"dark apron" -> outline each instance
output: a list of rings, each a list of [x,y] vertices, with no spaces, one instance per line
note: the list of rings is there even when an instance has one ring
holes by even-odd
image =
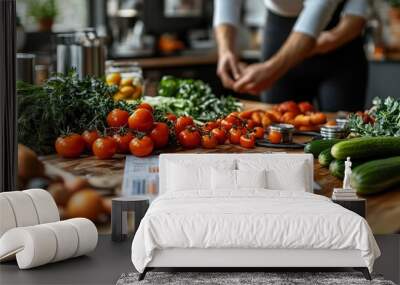
[[[338,49],[323,55],[317,55],[305,60],[290,70],[267,91],[262,93],[261,100],[268,103],[279,103],[288,100],[293,100],[297,102],[304,101],[310,101],[318,104],[320,110],[325,111],[335,111],[342,110],[353,111],[362,110],[364,107],[368,74],[368,65],[363,46],[363,40],[361,36]],[[267,60],[277,52],[283,44],[291,32],[298,17],[288,17],[280,16],[268,10],[266,25],[264,32],[264,40],[262,52],[263,60]],[[337,25],[340,20],[342,11],[345,1],[344,1],[335,12],[330,22],[325,30],[331,29]]]

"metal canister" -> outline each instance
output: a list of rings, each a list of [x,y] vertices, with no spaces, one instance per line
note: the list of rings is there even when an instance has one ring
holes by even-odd
[[[324,139],[339,139],[344,138],[348,135],[348,131],[345,127],[339,126],[323,126],[320,131],[321,135]]]
[[[57,72],[66,74],[72,68],[76,70],[80,78],[82,78],[87,75],[95,76],[99,77],[104,75],[105,69],[106,49],[103,38],[97,36],[96,32],[91,28],[73,33],[60,34],[57,38]]]
[[[269,131],[272,132],[279,132],[282,136],[282,143],[292,143],[293,139],[294,126],[290,124],[274,124],[269,127]]]

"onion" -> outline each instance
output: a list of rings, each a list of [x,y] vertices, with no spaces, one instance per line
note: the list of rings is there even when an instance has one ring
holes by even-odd
[[[23,184],[27,183],[31,179],[37,177],[44,177],[44,166],[42,162],[38,158],[35,152],[29,148],[19,143],[18,148],[18,180],[22,182]]]
[[[82,177],[76,177],[66,180],[65,181],[65,186],[69,192],[74,193],[89,186],[89,184],[88,180]]]
[[[71,193],[67,190],[62,182],[57,182],[49,185],[48,190],[51,194],[57,205],[60,206],[64,207],[67,203],[71,196]]]
[[[93,221],[96,221],[99,215],[103,210],[103,205],[101,196],[93,189],[86,188],[72,195],[67,204],[66,211],[66,215],[68,218],[81,217],[87,218]]]

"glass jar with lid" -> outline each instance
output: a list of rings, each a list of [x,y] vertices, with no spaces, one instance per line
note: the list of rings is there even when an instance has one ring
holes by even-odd
[[[106,80],[109,85],[118,85],[118,90],[114,97],[115,100],[134,100],[139,99],[143,95],[144,89],[144,82],[142,69],[140,67],[137,62],[132,62],[128,61],[124,62],[118,61],[107,61],[106,66]]]

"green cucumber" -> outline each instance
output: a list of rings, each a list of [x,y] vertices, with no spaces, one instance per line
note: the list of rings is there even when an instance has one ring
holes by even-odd
[[[344,160],[332,160],[330,164],[329,165],[329,170],[332,176],[342,179],[344,178],[345,162]],[[352,167],[354,168],[362,164],[363,163],[365,163],[365,161],[353,161],[352,163]]]
[[[321,165],[325,167],[328,167],[332,160],[334,160],[334,159],[331,154],[331,148],[327,148],[320,153],[318,157],[318,160]]]
[[[387,157],[396,155],[400,155],[400,137],[364,137],[360,138],[356,138],[340,142],[336,144],[332,147],[331,152],[332,156],[336,159],[343,160],[350,156],[352,160],[353,159],[359,159],[377,157]]]
[[[310,142],[305,146],[304,151],[306,153],[311,153],[313,154],[316,159],[322,151],[328,148],[330,148],[335,144],[344,140],[339,139],[328,139],[324,140],[320,139],[322,140],[315,140]]]
[[[351,178],[351,184],[353,188],[357,190],[357,193],[362,194],[373,194],[378,193],[384,190],[394,186],[400,184],[400,156],[399,156],[389,158],[370,161],[360,165],[355,168],[352,173]]]

